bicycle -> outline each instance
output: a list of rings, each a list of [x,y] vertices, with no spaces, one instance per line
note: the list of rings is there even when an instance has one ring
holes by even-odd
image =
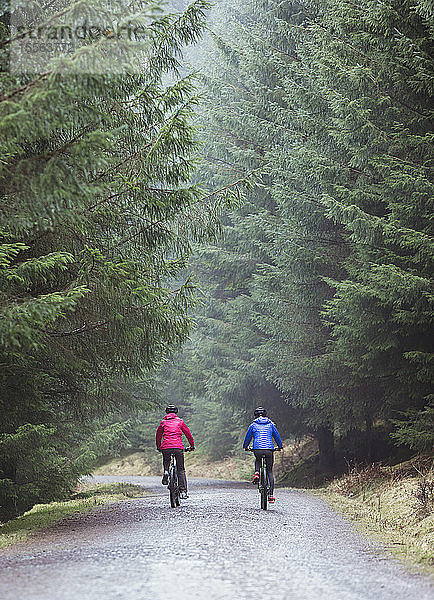
[[[171,454],[169,469],[169,474],[168,485],[170,500],[170,504],[172,508],[179,507],[180,505],[180,494],[178,478],[178,473],[175,454]],[[184,451],[187,452],[193,450],[190,448],[184,448]]]
[[[267,510],[268,498],[270,487],[269,483],[266,463],[265,456],[262,456],[260,460],[260,468],[259,475],[258,490],[261,496],[261,510]],[[247,451],[255,452],[253,448],[246,448]],[[268,449],[273,451],[273,452],[277,451],[277,447],[272,449]]]

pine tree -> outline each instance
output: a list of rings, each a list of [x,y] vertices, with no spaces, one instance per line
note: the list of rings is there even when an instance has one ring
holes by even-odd
[[[373,1],[359,7],[347,2],[316,3],[316,16],[311,22],[305,60],[310,72],[316,72],[315,86],[327,103],[333,122],[330,128],[342,155],[340,179],[331,170],[322,175],[322,202],[328,216],[346,229],[351,251],[344,262],[346,273],[344,280],[328,282],[336,288],[333,300],[326,304],[325,316],[332,327],[331,361],[340,367],[342,387],[355,405],[366,411],[366,428],[370,428],[374,419],[392,417],[396,410],[411,407],[420,411],[428,403],[432,379],[432,336],[430,331],[432,310],[432,227],[431,222],[433,191],[432,163],[434,146],[432,142],[433,108],[432,22],[416,0],[379,5]],[[357,398],[352,391],[358,381],[360,392]]]
[[[288,146],[293,149],[296,132],[288,133],[288,104],[284,97],[284,74],[281,55],[293,52],[278,31],[270,39],[270,26],[283,11],[261,4],[262,12],[254,11],[252,6],[232,3],[224,6],[214,18],[218,59],[214,56],[214,69],[207,67],[205,80],[209,90],[209,108],[206,114],[208,145],[204,148],[212,185],[218,187],[254,173],[261,174],[257,185],[248,192],[239,209],[227,215],[223,228],[224,238],[220,246],[201,254],[203,263],[220,278],[213,292],[214,297],[200,331],[205,337],[204,344],[210,366],[214,360],[220,375],[210,376],[211,390],[221,390],[221,396],[243,403],[251,410],[254,404],[270,402],[276,413],[287,422],[282,426],[294,433],[313,432],[323,440],[330,422],[329,411],[318,409],[318,398],[323,390],[321,377],[324,367],[319,365],[317,357],[324,349],[324,331],[319,310],[329,289],[319,275],[331,273],[330,266],[334,259],[323,255],[324,237],[334,238],[336,227],[301,193],[293,203],[287,202],[288,175],[282,176],[289,153]],[[332,449],[323,445],[323,456],[332,462]],[[316,212],[306,221],[306,206]],[[297,11],[291,10],[287,18],[298,19]],[[306,280],[312,291],[309,297],[306,293]],[[284,50],[276,58],[276,46]],[[300,164],[300,173],[304,174],[305,164]],[[316,231],[311,231],[310,222],[315,223]],[[205,340],[210,338],[215,342],[210,346]],[[283,398],[290,406],[284,410]]]
[[[190,281],[178,281],[194,240],[202,237],[210,226],[206,203],[199,203],[199,190],[190,182],[194,168],[195,134],[190,121],[198,101],[191,77],[176,78],[182,46],[198,39],[208,4],[198,0],[182,14],[154,15],[148,27],[148,59],[141,73],[64,73],[61,61],[45,74],[37,77],[2,74],[2,94],[0,98],[0,129],[1,143],[0,268],[2,273],[0,293],[1,393],[0,475],[1,519],[9,518],[25,511],[35,503],[65,496],[80,474],[88,471],[99,450],[103,452],[120,438],[122,428],[118,423],[143,400],[129,382],[151,377],[150,372],[186,337],[191,323],[188,310],[194,300]],[[149,5],[130,7],[130,15],[137,17],[136,7],[149,19]],[[98,51],[97,45],[88,45],[87,56]],[[89,5],[89,11],[99,9],[97,3]]]
[[[373,1],[359,7],[345,0],[319,0],[307,2],[220,3],[214,18],[214,45],[204,69],[208,95],[205,154],[211,186],[222,187],[255,173],[256,184],[239,208],[227,214],[223,224],[223,240],[202,254],[200,269],[213,273],[212,299],[200,325],[205,368],[216,367],[208,389],[233,402],[248,397],[249,382],[269,382],[290,405],[293,430],[314,432],[322,445],[323,467],[333,464],[333,435],[363,438],[367,445],[353,450],[356,458],[374,459],[373,426],[393,419],[408,406],[429,416],[432,350],[431,317],[432,246],[431,242],[432,180],[432,13],[425,3],[412,0],[382,4]],[[399,440],[414,444],[404,415]]]

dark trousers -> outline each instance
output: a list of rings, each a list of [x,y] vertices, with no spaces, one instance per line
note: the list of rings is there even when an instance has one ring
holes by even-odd
[[[171,455],[174,454],[176,458],[177,467],[178,475],[179,489],[183,492],[187,492],[187,482],[184,463],[184,450],[179,448],[167,449],[162,449],[163,461],[163,468],[165,472],[169,470]]]
[[[269,487],[270,485],[269,495],[272,496],[274,492],[274,476],[273,472],[274,454],[272,450],[263,449],[261,450],[254,450],[255,460],[255,473],[260,471],[261,458],[264,456],[265,457],[267,472]]]

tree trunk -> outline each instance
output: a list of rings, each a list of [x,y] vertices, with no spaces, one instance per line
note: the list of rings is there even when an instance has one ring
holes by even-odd
[[[7,458],[4,462],[0,463],[0,471],[2,478],[7,479],[14,481],[16,480],[16,463],[11,460],[7,460]]]
[[[367,415],[365,419],[366,427],[366,458],[368,462],[372,462],[373,458],[372,435],[373,423],[371,415]]]
[[[320,427],[315,434],[318,441],[319,447],[319,465],[322,471],[333,471],[335,468],[335,459],[334,436],[332,431],[327,427]]]

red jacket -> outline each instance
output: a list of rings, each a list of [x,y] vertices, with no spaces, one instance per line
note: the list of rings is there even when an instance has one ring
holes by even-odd
[[[174,413],[170,413],[165,415],[158,428],[156,434],[156,445],[158,450],[162,449],[177,448],[184,448],[182,437],[183,432],[185,434],[192,448],[194,445],[194,439],[189,429],[183,420]]]

